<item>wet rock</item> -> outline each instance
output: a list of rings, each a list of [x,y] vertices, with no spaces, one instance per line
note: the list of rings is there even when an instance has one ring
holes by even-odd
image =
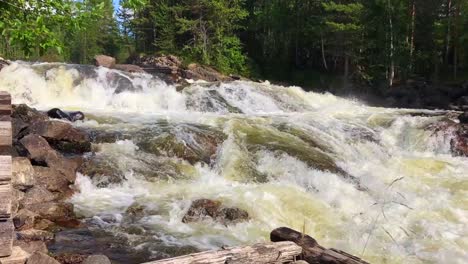
[[[48,250],[46,245],[45,242],[41,241],[31,241],[15,240],[14,242],[14,246],[17,246],[21,248],[25,251],[30,254],[32,254],[36,252],[40,252],[46,254],[48,253]]]
[[[44,202],[46,203],[34,204],[27,204],[24,208],[29,210],[39,215],[43,218],[56,222],[65,221],[75,219],[73,208],[73,204],[64,202]]]
[[[90,142],[88,141],[81,142],[77,142],[59,141],[49,140],[50,145],[55,149],[65,154],[82,154],[93,151],[92,150],[92,146]]]
[[[78,172],[91,178],[95,185],[101,188],[109,186],[111,184],[117,184],[121,182],[126,179],[123,173],[118,169],[117,165],[108,159],[103,158],[99,157],[91,157],[83,163],[81,167],[78,170]]]
[[[460,122],[460,123],[464,124],[468,124],[468,111],[465,111],[465,112],[459,115],[458,118]]]
[[[49,241],[54,239],[54,234],[50,232],[42,230],[29,229],[27,230],[22,230],[17,232],[17,238],[18,240],[31,241]]]
[[[116,64],[116,59],[112,57],[104,55],[96,55],[94,58],[94,65],[96,66],[100,66],[108,68],[114,68]]]
[[[56,196],[45,188],[46,187],[40,186],[34,186],[34,187],[28,190],[21,201],[21,205],[27,205],[41,203],[45,203],[50,202],[56,199]]]
[[[144,206],[139,204],[140,203],[134,203],[126,209],[125,213],[129,219],[129,220],[134,221],[136,221],[142,218],[145,214],[144,215],[145,208]]]
[[[218,220],[223,223],[234,223],[239,222],[246,221],[250,218],[247,212],[241,209],[237,208],[224,208],[222,209],[221,209],[220,213],[217,217]]]
[[[111,263],[108,257],[104,255],[92,255],[88,257],[81,263],[84,264],[111,264]]]
[[[65,112],[57,108],[53,108],[47,112],[47,115],[51,118],[66,120],[73,122],[81,120],[84,120],[85,116],[81,111],[71,112]]]
[[[129,64],[116,64],[115,67],[115,69],[131,73],[145,73],[145,72],[140,66]]]
[[[201,221],[208,219],[211,219],[215,221],[226,225],[240,222],[248,220],[249,216],[247,212],[241,209],[237,208],[223,208],[221,202],[207,199],[200,199],[192,202],[191,206],[187,212],[184,216],[182,220],[183,223],[187,223]]]
[[[28,125],[28,124],[21,119],[19,118],[12,118],[12,135],[13,139],[17,139],[22,137],[23,132],[27,129]]]
[[[65,192],[69,190],[69,186],[70,182],[62,173],[57,170],[53,168],[44,167],[38,166],[33,166],[35,177],[37,184],[46,187],[48,191],[55,192]]]
[[[125,134],[121,132],[115,131],[109,131],[96,130],[92,131],[88,131],[91,142],[96,143],[114,143],[117,141],[122,140],[131,139],[131,135]]]
[[[222,132],[202,127],[201,127],[184,124],[175,126],[168,131],[152,138],[148,134],[143,140],[138,143],[138,146],[144,151],[159,155],[171,157],[177,157],[185,160],[192,164],[199,162],[203,162],[210,164],[212,160],[214,160],[217,153],[218,146],[223,143],[226,137]],[[179,135],[185,135],[182,137]]]
[[[24,191],[32,187],[35,183],[34,170],[29,159],[22,157],[16,157],[12,159],[12,183],[14,188]]]
[[[30,256],[26,263],[27,264],[60,264],[60,262],[59,262],[53,258],[41,252],[36,252]]]
[[[468,157],[468,125],[464,125],[460,126],[454,137],[451,141],[451,149],[453,154],[459,156],[464,156]]]

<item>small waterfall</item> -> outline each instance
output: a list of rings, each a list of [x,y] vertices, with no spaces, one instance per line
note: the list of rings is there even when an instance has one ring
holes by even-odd
[[[196,82],[180,91],[156,77],[146,74],[131,74],[91,66],[56,64],[29,64],[18,62],[0,71],[0,90],[10,91],[14,103],[24,103],[43,110],[55,107],[86,112],[88,119],[75,125],[91,132],[106,132],[119,133],[126,136],[113,143],[94,142],[94,160],[109,170],[107,178],[93,178],[79,174],[77,185],[81,191],[71,198],[78,213],[113,234],[125,236],[133,247],[146,250],[150,254],[175,254],[167,248],[211,249],[226,245],[246,244],[266,240],[270,231],[281,225],[304,231],[318,239],[325,246],[343,249],[374,263],[467,263],[468,211],[467,205],[468,159],[450,155],[450,133],[435,133],[429,128],[446,117],[432,111],[378,108],[328,94],[305,92],[300,87],[285,87],[246,81],[223,83]],[[251,217],[250,221],[227,226],[215,223],[182,223],[181,219],[193,200],[201,198],[215,199],[247,211]],[[145,216],[132,222],[123,221],[126,209],[135,203],[145,206]],[[116,221],[106,221],[110,214]]]

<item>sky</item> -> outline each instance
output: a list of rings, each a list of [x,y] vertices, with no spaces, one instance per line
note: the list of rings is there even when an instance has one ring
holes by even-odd
[[[118,10],[119,6],[119,1],[121,0],[113,0],[114,8],[116,11]]]

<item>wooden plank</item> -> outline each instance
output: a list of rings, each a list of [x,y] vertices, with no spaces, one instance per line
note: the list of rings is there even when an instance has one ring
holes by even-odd
[[[4,156],[0,156],[0,185],[7,184],[10,182],[12,174],[12,157],[9,155],[2,155]]]
[[[12,144],[12,123],[9,121],[0,121],[0,145],[3,146],[11,146]]]
[[[270,237],[271,241],[277,242],[282,241],[289,241],[293,242],[302,247],[302,258],[309,263],[322,263],[345,264],[369,264],[369,263],[359,258],[345,252],[339,250],[333,249],[327,249],[319,245],[317,241],[313,238],[307,235],[301,233],[292,229],[286,227],[282,227],[276,229],[271,232]]]
[[[25,264],[30,255],[30,254],[25,251],[20,247],[18,246],[16,246],[12,248],[12,253],[10,256],[2,258],[0,258],[0,264]]]
[[[0,220],[4,220],[10,218],[11,214],[11,209],[12,189],[10,184],[6,185],[0,185]]]
[[[11,220],[6,220],[8,221],[0,221],[0,257],[10,256],[12,253],[13,240],[14,230],[14,226]]]
[[[234,264],[249,264],[254,263],[258,264],[275,263],[288,263],[294,261],[297,256],[301,254],[302,248],[291,242],[280,242],[278,243],[264,243],[251,246],[231,247],[216,251],[208,251],[184,256],[168,259],[150,262],[146,264],[223,264],[227,263]]]

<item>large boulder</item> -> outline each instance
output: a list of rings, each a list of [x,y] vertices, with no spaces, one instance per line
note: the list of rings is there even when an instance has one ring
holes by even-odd
[[[39,186],[35,186],[27,191],[20,203],[24,206],[25,205],[43,203],[54,201],[56,198],[56,196],[45,188],[45,187],[38,185]]]
[[[36,252],[40,252],[46,254],[48,253],[48,250],[46,245],[45,242],[41,241],[29,241],[15,240],[14,242],[14,246],[18,246],[19,247],[25,251],[30,254],[32,254]]]
[[[18,241],[19,240],[30,241],[49,241],[54,239],[54,234],[48,231],[32,229],[28,229],[26,230],[18,231],[16,232]]]
[[[24,208],[29,210],[37,214],[43,218],[56,222],[60,224],[60,222],[66,222],[72,220],[70,219],[75,219],[73,208],[73,204],[69,203],[61,202],[44,202],[46,203],[32,204],[27,204]]]
[[[47,139],[58,141],[81,142],[89,142],[88,136],[85,132],[75,128],[69,123],[56,120],[49,120],[47,121],[41,121],[33,123],[29,128],[30,133],[39,135]]]
[[[112,57],[105,55],[96,55],[94,58],[94,62],[95,66],[100,66],[108,68],[114,68],[116,64],[116,59]]]
[[[17,105],[13,105],[12,108],[12,118],[16,118],[20,119],[24,122],[29,124],[38,121],[43,121],[48,120],[48,116],[45,114],[35,109],[30,107],[25,104],[21,104]]]
[[[239,208],[223,207],[221,202],[207,199],[200,199],[192,202],[192,203],[186,214],[185,214],[181,222],[185,223],[196,222],[205,220],[210,219],[225,225],[234,224],[240,222],[249,220],[249,215],[246,211]]]
[[[14,188],[24,191],[34,186],[35,183],[34,170],[29,159],[22,157],[16,157],[12,159],[12,183]]]
[[[38,135],[34,134],[30,134],[21,139],[20,142],[28,152],[29,158],[37,163],[45,163],[48,167],[53,168],[57,170],[63,174],[67,178],[69,182],[73,183],[76,178],[76,172],[83,162],[82,158],[79,157],[75,158],[67,158],[52,148],[46,140],[42,137]]]
[[[69,186],[70,182],[61,172],[53,168],[38,166],[33,166],[35,177],[37,184],[46,187],[48,191],[55,192],[65,192],[69,190]]]

